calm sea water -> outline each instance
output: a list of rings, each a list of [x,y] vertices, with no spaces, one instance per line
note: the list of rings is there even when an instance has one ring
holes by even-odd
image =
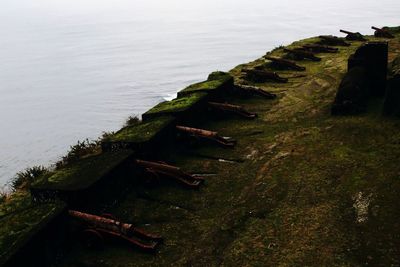
[[[56,0],[1,0],[0,8],[0,186],[4,186],[17,171],[33,165],[48,165],[58,160],[68,149],[70,145],[86,138],[96,138],[104,131],[118,130],[129,115],[139,115],[160,101],[174,97],[176,92],[189,84],[205,79],[208,73],[215,70],[228,70],[238,64],[255,59],[274,47],[302,38],[323,34],[338,34],[339,27],[371,34],[370,26],[400,25],[400,0],[281,0],[277,1],[257,0],[240,1],[230,0]]]

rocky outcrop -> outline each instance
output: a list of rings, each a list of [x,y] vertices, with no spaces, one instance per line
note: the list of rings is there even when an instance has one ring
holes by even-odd
[[[382,97],[385,95],[386,87],[387,66],[388,54],[388,42],[369,42],[359,47],[356,52],[349,57],[348,62],[348,71],[340,84],[331,112],[334,115],[344,115],[357,114],[366,111],[368,102],[371,97]]]
[[[389,69],[389,77],[388,82],[387,93],[385,98],[384,109],[384,115],[388,115],[390,116],[392,115],[400,117],[400,55],[393,60]]]
[[[367,72],[365,68],[360,66],[356,66],[358,67],[351,68],[346,74],[341,82],[333,105],[331,111],[333,115],[340,115],[357,114],[365,111],[370,92],[370,88],[367,77]]]

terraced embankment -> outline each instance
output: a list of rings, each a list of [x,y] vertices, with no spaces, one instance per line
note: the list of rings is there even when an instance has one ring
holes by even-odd
[[[288,83],[269,82],[253,83],[243,76],[243,69],[271,69],[270,64],[261,59],[238,66],[230,71],[236,84],[251,84],[278,95],[274,100],[240,94],[234,90],[228,77],[222,73],[215,73],[205,82],[182,91],[178,100],[161,104],[146,113],[141,124],[122,129],[103,144],[103,150],[116,154],[113,159],[86,164],[80,170],[94,166],[103,170],[108,164],[118,171],[90,171],[87,178],[62,170],[33,186],[32,194],[39,199],[55,199],[73,207],[94,213],[108,212],[125,222],[132,222],[146,230],[161,234],[166,240],[155,254],[145,254],[119,242],[107,243],[102,250],[91,250],[72,240],[60,256],[52,261],[59,266],[365,266],[400,266],[399,192],[400,188],[400,120],[381,116],[383,99],[372,99],[365,114],[354,116],[331,117],[330,109],[340,82],[347,69],[347,59],[362,43],[353,41],[349,47],[339,47],[339,53],[318,53],[322,60],[318,62],[305,60],[297,61],[306,71],[279,70],[279,75],[288,78]],[[198,190],[192,190],[170,180],[147,179],[146,173],[129,164],[135,158],[163,161],[180,167],[189,173],[202,174],[207,180]],[[218,131],[221,135],[234,137],[238,142],[233,149],[216,146],[211,142],[201,142],[175,132],[176,124]],[[251,120],[219,114],[203,105],[210,100],[224,101],[244,106],[248,110],[258,114],[258,118]],[[400,32],[396,32],[396,39],[389,39],[389,62],[400,53]],[[14,231],[14,222],[7,218],[12,212],[5,211],[1,218],[9,231]],[[288,49],[315,42],[319,38],[311,38],[291,44]],[[284,56],[283,47],[270,52],[272,56]],[[58,184],[55,191],[41,185],[52,182]],[[112,195],[116,201],[101,201],[108,195]],[[0,245],[3,251],[8,245],[2,237]],[[71,183],[82,185],[76,190],[71,191]],[[91,204],[79,202],[85,195]]]

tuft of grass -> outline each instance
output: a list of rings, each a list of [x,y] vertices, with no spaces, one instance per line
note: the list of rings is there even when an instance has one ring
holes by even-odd
[[[70,146],[70,149],[67,154],[61,158],[61,160],[56,163],[56,168],[58,169],[62,167],[77,161],[82,158],[88,155],[93,154],[99,151],[100,146],[99,145],[99,141],[97,140],[89,140],[88,138],[82,141],[78,141],[77,144]]]
[[[113,131],[109,131],[111,132],[103,132],[101,136],[99,137],[97,142],[99,143],[97,144],[101,144],[102,141],[110,139],[111,136],[115,135],[115,132]]]
[[[129,116],[124,124],[125,125],[122,127],[126,127],[136,125],[140,123],[142,121],[136,116]]]
[[[276,47],[269,52],[267,52],[267,54],[271,54],[271,53],[284,48],[286,47],[284,45],[280,45]]]
[[[0,204],[4,203],[4,201],[5,203],[8,197],[8,194],[4,191],[0,191]]]
[[[101,136],[96,140],[90,140],[87,138],[82,141],[78,141],[76,145],[70,146],[70,150],[68,151],[67,155],[63,156],[60,161],[56,162],[55,165],[56,169],[60,169],[62,167],[78,161],[86,156],[101,153],[101,142],[106,139],[110,138],[110,136],[114,135],[114,132],[103,132]],[[130,122],[133,123],[133,118]]]
[[[11,187],[14,191],[24,189],[29,189],[30,185],[39,177],[49,171],[45,167],[41,166],[35,166],[25,169],[24,171],[18,172],[12,180],[11,183]],[[7,194],[5,193],[1,193],[2,196],[0,198],[7,198]]]

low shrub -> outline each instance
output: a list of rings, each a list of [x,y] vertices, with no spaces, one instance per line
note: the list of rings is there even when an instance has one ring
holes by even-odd
[[[129,116],[124,124],[124,127],[131,126],[138,124],[141,122],[139,118],[136,116]]]
[[[24,171],[18,172],[15,176],[11,181],[11,188],[15,191],[19,189],[28,189],[34,180],[48,171],[45,167],[41,166],[35,166],[25,169]]]

